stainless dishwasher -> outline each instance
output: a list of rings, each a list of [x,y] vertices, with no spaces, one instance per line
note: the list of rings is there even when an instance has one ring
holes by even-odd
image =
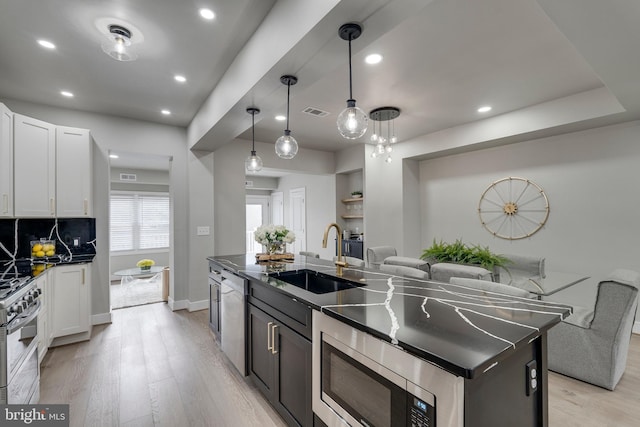
[[[246,354],[246,306],[245,302],[246,286],[247,281],[223,269],[220,288],[221,292],[220,298],[221,342],[222,349],[225,354],[243,376],[247,375],[245,352]]]

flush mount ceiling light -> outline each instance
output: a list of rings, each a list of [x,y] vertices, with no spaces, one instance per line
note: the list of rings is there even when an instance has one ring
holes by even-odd
[[[252,148],[250,156],[245,160],[245,165],[246,171],[251,173],[255,173],[261,170],[263,166],[263,162],[261,158],[256,154],[255,147],[255,114],[260,114],[260,109],[253,107],[249,107],[245,110],[252,116]]]
[[[102,44],[102,50],[113,58],[119,61],[132,61],[136,59],[138,55],[133,51],[131,40],[132,34],[130,30],[122,26],[114,24],[112,24],[107,27],[109,32],[106,36],[106,40]]]
[[[297,154],[298,148],[298,144],[294,137],[291,136],[291,132],[289,128],[289,113],[290,91],[290,86],[296,84],[298,80],[295,76],[289,75],[283,75],[280,79],[281,83],[287,85],[287,100],[286,123],[286,127],[283,136],[279,137],[275,144],[275,152],[280,158],[287,159],[292,159]]]
[[[362,31],[361,26],[355,23],[348,23],[341,26],[339,30],[339,35],[343,40],[347,40],[349,44],[349,98],[347,101],[347,108],[340,113],[337,119],[337,125],[339,133],[346,139],[356,139],[361,137],[366,132],[368,124],[368,120],[366,115],[363,110],[356,106],[356,101],[353,97],[352,90],[352,75],[351,52],[351,41],[356,39],[361,35]]]
[[[41,39],[37,41],[39,45],[45,48],[50,49],[54,49],[57,47],[53,43],[47,40]]]
[[[391,163],[392,144],[397,143],[397,138],[395,134],[395,118],[399,117],[401,111],[397,108],[388,106],[386,107],[381,107],[370,111],[369,116],[373,121],[378,122],[379,126],[378,132],[376,132],[375,123],[373,129],[373,133],[370,138],[371,142],[376,144],[375,148],[371,155],[373,159],[386,154],[387,156],[384,162]],[[386,136],[384,136],[382,122],[386,122]]]

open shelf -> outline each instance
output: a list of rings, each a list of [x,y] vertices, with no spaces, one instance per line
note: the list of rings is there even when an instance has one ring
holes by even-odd
[[[342,202],[345,203],[361,202],[363,201],[363,197],[358,197],[360,198],[352,198],[342,199]]]
[[[344,219],[363,219],[363,215],[342,215],[340,216]]]

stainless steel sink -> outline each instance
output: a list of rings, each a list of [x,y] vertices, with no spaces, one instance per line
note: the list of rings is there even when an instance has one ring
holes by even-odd
[[[310,270],[305,269],[303,270],[270,273],[269,276],[280,280],[297,287],[316,294],[321,294],[356,288],[365,285],[360,283],[354,282],[341,278]]]

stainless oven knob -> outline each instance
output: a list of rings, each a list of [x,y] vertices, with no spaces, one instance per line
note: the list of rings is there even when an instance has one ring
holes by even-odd
[[[30,294],[26,295],[24,298],[25,302],[26,300],[27,305],[32,304],[34,300],[34,296]]]
[[[20,301],[16,304],[20,304],[22,306],[23,310],[23,311],[28,308],[29,304],[26,300],[24,300],[24,299]]]
[[[34,297],[35,298],[36,298],[43,293],[42,292],[41,290],[42,289],[36,288],[30,292]]]
[[[13,313],[19,314],[23,312],[23,307],[20,303],[16,303],[9,307],[8,311],[10,314]]]

